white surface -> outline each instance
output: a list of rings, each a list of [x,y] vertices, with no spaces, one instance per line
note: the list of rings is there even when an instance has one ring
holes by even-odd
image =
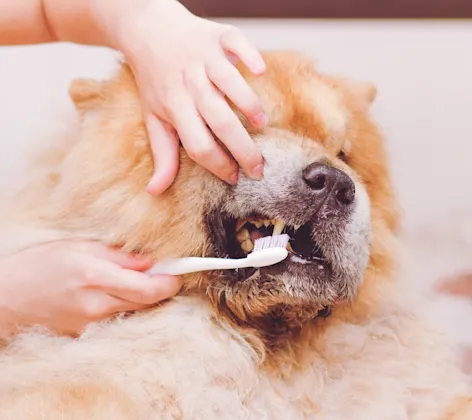
[[[429,284],[440,275],[472,266],[472,231],[464,228],[472,219],[472,183],[470,162],[472,154],[472,21],[452,22],[395,22],[243,21],[234,21],[261,49],[298,49],[314,56],[322,69],[373,82],[378,86],[379,94],[373,112],[387,137],[395,181],[405,213],[405,224],[412,263],[410,271],[412,286]],[[12,171],[21,169],[23,151],[39,140],[50,127],[62,121],[62,107],[68,106],[67,89],[69,80],[75,77],[91,76],[95,77],[106,76],[113,67],[113,56],[109,51],[68,45],[49,45],[37,47],[0,48],[0,139],[3,150],[0,154],[1,184],[5,185],[11,178],[6,175]],[[449,301],[436,306],[434,310],[439,320],[447,320],[454,334],[463,340],[470,329],[462,328],[463,320],[472,317],[469,304],[454,305]]]

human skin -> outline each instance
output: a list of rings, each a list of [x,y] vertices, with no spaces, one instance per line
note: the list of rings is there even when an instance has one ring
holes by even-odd
[[[121,51],[130,65],[138,84],[156,170],[147,187],[149,193],[158,194],[167,189],[175,179],[179,163],[179,139],[191,158],[230,184],[236,184],[240,167],[250,176],[258,179],[263,176],[263,162],[261,154],[224,98],[229,98],[255,127],[262,127],[268,122],[258,98],[233,65],[240,59],[254,75],[264,73],[265,65],[258,51],[236,28],[204,20],[192,14],[176,0],[24,0],[18,1],[0,0],[0,45],[35,44],[62,41],[108,47]],[[107,317],[121,311],[141,309],[177,293],[181,284],[178,278],[167,276],[150,277],[143,273],[150,262],[135,256],[126,256],[97,243],[73,241],[39,246],[0,259],[0,336],[4,337],[15,333],[24,326],[39,324],[57,332],[71,335],[78,334],[87,322]],[[215,141],[213,134],[227,147],[228,153]]]

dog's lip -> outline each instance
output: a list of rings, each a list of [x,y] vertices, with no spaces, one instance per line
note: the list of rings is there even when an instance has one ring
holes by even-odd
[[[300,256],[295,253],[289,251],[288,257],[283,261],[277,264],[270,266],[264,267],[260,269],[261,273],[280,274],[286,273],[289,269],[289,266],[305,266],[311,270],[315,269],[315,268],[321,272],[325,271],[332,271],[332,266],[331,262],[325,259],[319,261],[315,260],[309,260],[304,258]]]
[[[260,268],[249,267],[242,269],[236,269],[235,271],[238,275],[239,280],[243,281],[248,279],[257,273],[262,274],[269,273],[273,275],[276,274],[282,274],[288,271],[287,264],[293,265],[310,266],[313,268],[313,266],[317,266],[318,270],[331,270],[331,264],[327,260],[319,261],[308,260],[294,253],[289,251],[288,257],[283,261],[279,263],[273,265]]]

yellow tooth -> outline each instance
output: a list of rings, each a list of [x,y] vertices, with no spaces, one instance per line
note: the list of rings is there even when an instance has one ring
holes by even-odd
[[[250,239],[247,239],[243,241],[241,245],[241,249],[245,252],[248,253],[252,251],[254,247],[254,245]]]
[[[271,223],[271,221],[269,220],[264,220],[263,224],[264,224],[265,227],[268,227]]]
[[[281,221],[283,220],[277,219],[274,225],[273,235],[277,235],[281,234],[285,226],[285,222]]]
[[[293,252],[294,252],[292,248],[290,243],[288,241],[286,248],[288,251]]]
[[[250,235],[247,229],[244,229],[237,233],[236,237],[238,242],[241,243],[250,238]]]
[[[245,225],[246,221],[242,219],[238,219],[236,223],[236,232],[237,232]]]
[[[296,225],[295,227],[294,225],[294,230],[296,231],[302,226],[300,225]]]
[[[262,227],[263,223],[259,221],[255,221],[257,222],[253,222],[251,223],[257,227],[255,228],[259,228],[258,229]]]

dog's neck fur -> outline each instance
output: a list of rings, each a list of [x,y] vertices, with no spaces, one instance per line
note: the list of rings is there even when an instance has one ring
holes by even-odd
[[[351,302],[339,302],[331,308],[316,309],[311,305],[277,305],[265,313],[256,315],[246,314],[244,319],[221,298],[216,303],[212,298],[211,293],[206,292],[204,299],[209,297],[217,315],[215,319],[218,324],[226,324],[243,336],[255,351],[263,356],[263,368],[277,371],[288,364],[299,366],[303,365],[305,357],[310,357],[306,353],[306,348],[312,348],[312,352],[318,352],[309,345],[305,345],[307,341],[313,341],[315,336],[317,342],[322,343],[324,334],[331,325],[345,322],[359,324],[367,324],[377,311],[381,296],[384,292],[384,283],[380,282],[372,260],[383,256],[374,254],[371,258],[371,263],[365,271],[363,284],[356,299]],[[385,272],[389,278],[394,278],[394,260],[390,259],[390,269]]]

